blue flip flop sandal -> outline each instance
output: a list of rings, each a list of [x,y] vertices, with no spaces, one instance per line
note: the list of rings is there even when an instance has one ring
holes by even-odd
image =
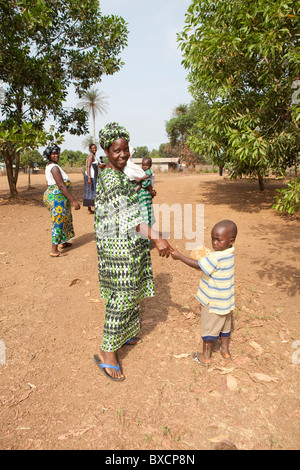
[[[135,345],[141,342],[141,339],[137,337],[132,337],[132,338],[125,342],[125,344],[130,345]],[[131,341],[134,341],[132,340],[136,340],[136,343],[131,343]]]
[[[120,369],[120,365],[116,366],[107,364],[103,364],[99,356],[98,355],[94,355],[93,359],[96,364],[105,375],[111,380],[119,382],[124,380],[125,378],[126,377],[117,378],[113,377],[109,374],[107,372],[105,369],[108,368],[116,369],[119,373]]]

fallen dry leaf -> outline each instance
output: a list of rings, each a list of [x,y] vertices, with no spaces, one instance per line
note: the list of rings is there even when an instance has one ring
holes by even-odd
[[[236,367],[231,368],[227,368],[215,366],[211,367],[211,370],[221,370],[220,375],[228,374],[232,372],[235,368]]]
[[[88,302],[93,303],[100,303],[100,300],[98,299],[89,299]]]
[[[179,359],[188,357],[191,355],[188,353],[183,353],[185,354],[175,355],[174,356],[174,357]]]
[[[78,278],[74,279],[73,279],[70,284],[69,286],[71,287],[72,286],[81,282],[82,281]]]
[[[264,350],[258,343],[254,341],[250,341],[249,344],[259,355],[263,354]]]
[[[264,323],[262,321],[256,320],[252,322],[251,323],[251,327],[260,327],[264,326]]]
[[[211,442],[215,443],[219,443],[223,441],[223,440],[227,440],[229,436],[227,435],[221,435],[213,438],[207,439]]]
[[[28,384],[30,387],[31,388],[36,389],[36,386],[35,385],[28,382]]]
[[[227,386],[229,390],[233,391],[237,390],[238,386],[238,383],[236,378],[230,374],[228,374],[227,377]]]
[[[249,373],[250,377],[255,380],[256,379],[260,381],[269,382],[275,382],[279,380],[278,378],[266,375],[267,374],[259,373]]]
[[[194,319],[195,317],[195,315],[194,314],[190,312],[191,313],[186,313],[182,312],[182,313],[186,319]]]
[[[22,395],[20,399],[15,403],[12,404],[14,405],[18,404],[26,400],[30,395],[33,391],[33,389],[30,389],[30,390],[26,392],[26,393]]]
[[[70,430],[69,433],[62,435],[58,437],[58,440],[65,440],[69,438],[70,437],[79,437],[86,433],[87,432],[91,429],[95,427],[94,425],[83,429],[80,429],[76,431],[74,430]]]

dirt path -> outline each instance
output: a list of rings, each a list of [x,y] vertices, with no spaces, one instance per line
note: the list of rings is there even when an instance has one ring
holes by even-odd
[[[99,300],[96,251],[93,229],[93,219],[84,208],[73,213],[76,236],[73,247],[63,259],[50,259],[50,217],[41,200],[45,185],[44,174],[32,177],[33,190],[26,190],[26,176],[20,175],[19,186],[22,204],[9,203],[6,177],[0,177],[1,291],[0,337],[6,348],[6,362],[0,365],[1,392],[0,397],[1,449],[113,449],[189,450],[217,448],[222,440],[239,449],[298,449],[300,441],[299,424],[300,413],[299,374],[300,347],[299,292],[299,219],[288,220],[275,214],[271,208],[277,183],[271,182],[264,193],[257,191],[256,184],[246,181],[230,182],[216,175],[156,175],[157,204],[205,204],[205,243],[210,246],[209,236],[211,228],[218,220],[229,218],[237,223],[239,231],[236,243],[236,307],[231,348],[233,355],[233,362],[223,361],[217,351],[213,357],[213,366],[207,369],[191,361],[189,354],[201,346],[199,306],[195,296],[199,280],[198,273],[173,260],[160,258],[155,250],[151,250],[156,288],[156,297],[143,302],[141,317],[143,343],[136,346],[123,347],[119,357],[127,379],[122,383],[109,382],[92,362],[93,353],[98,352],[104,319],[104,303]],[[71,178],[77,198],[82,202],[83,188],[82,175],[72,174]],[[186,240],[173,240],[171,231],[170,243],[184,251]]]

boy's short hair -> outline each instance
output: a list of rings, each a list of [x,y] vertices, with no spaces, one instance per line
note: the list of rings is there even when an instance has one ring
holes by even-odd
[[[230,236],[235,239],[237,235],[238,230],[236,225],[233,221],[229,220],[223,220],[219,222],[212,228],[222,227],[226,229],[226,231],[230,232]]]

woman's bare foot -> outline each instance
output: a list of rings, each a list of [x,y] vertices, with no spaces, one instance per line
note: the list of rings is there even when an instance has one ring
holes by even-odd
[[[51,257],[57,257],[66,256],[66,254],[64,254],[60,251],[58,249],[58,245],[52,245],[52,248],[50,254]]]
[[[61,244],[61,248],[65,248],[72,247],[72,243],[68,242],[64,242],[66,243]]]
[[[135,345],[141,342],[141,339],[138,337],[134,337],[129,340],[125,342],[125,345]]]

